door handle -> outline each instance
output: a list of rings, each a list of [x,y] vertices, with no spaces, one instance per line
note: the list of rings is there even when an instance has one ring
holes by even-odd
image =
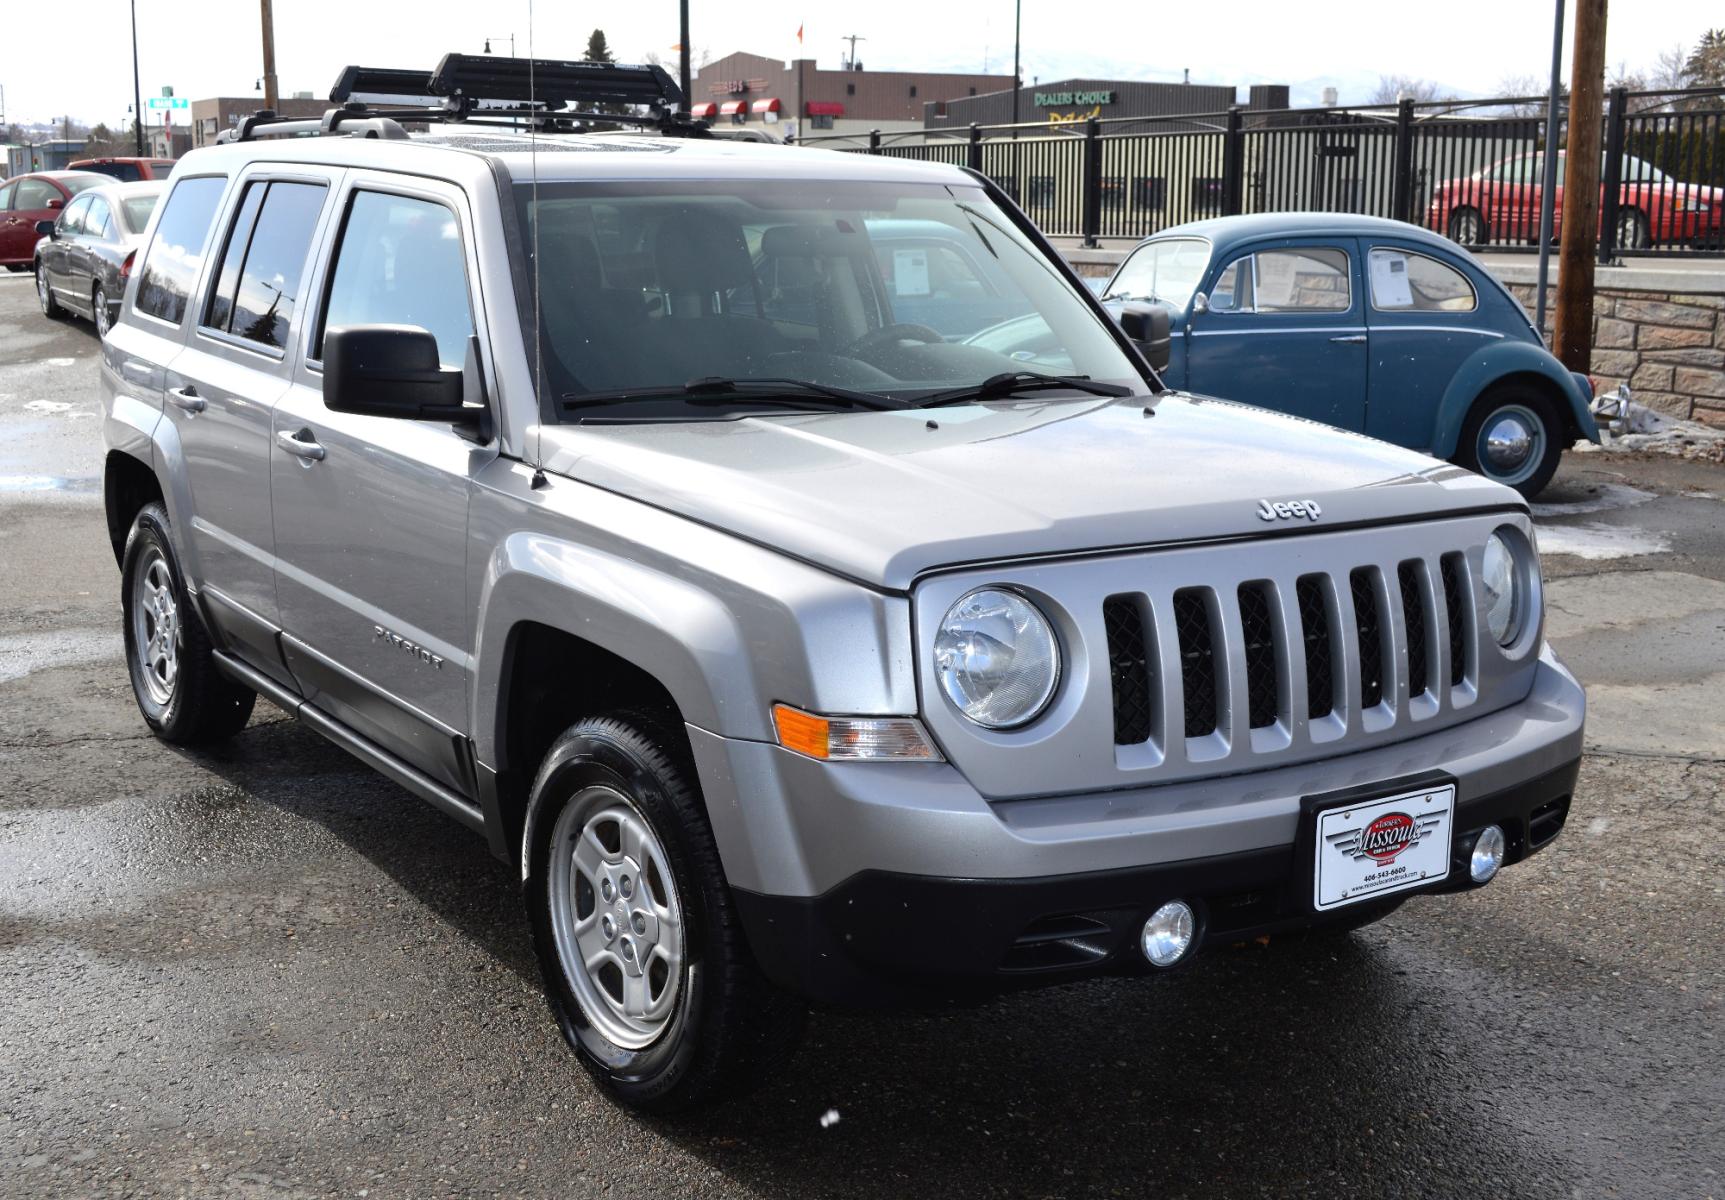
[[[207,406],[207,401],[196,393],[195,388],[188,385],[182,388],[168,388],[166,394],[170,402],[183,411],[194,414],[204,411]]]
[[[1356,335],[1334,336],[1329,339],[1332,343],[1351,344],[1362,344],[1368,341],[1367,335],[1363,334],[1354,334]]]
[[[326,457],[326,450],[313,439],[310,429],[303,429],[297,432],[277,431],[276,438],[279,446],[291,454],[304,460],[321,461]]]

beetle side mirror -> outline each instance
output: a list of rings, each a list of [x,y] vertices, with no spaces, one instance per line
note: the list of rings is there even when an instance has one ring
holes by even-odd
[[[1127,302],[1123,308],[1120,318],[1120,325],[1128,337],[1137,344],[1153,368],[1158,371],[1165,370],[1169,364],[1171,352],[1171,315],[1169,309],[1159,304],[1139,302]]]
[[[1210,309],[1209,301],[1207,295],[1201,291],[1195,293],[1190,304],[1191,312],[1198,314],[1208,313]]]
[[[35,230],[38,236],[52,239],[57,236],[57,222],[53,220],[41,220],[35,223]]]
[[[459,425],[483,424],[487,409],[463,405],[464,373],[461,369],[442,367],[436,338],[422,327],[402,325],[369,325],[332,328],[325,335],[323,355],[323,402],[332,411],[406,419],[445,421]]]

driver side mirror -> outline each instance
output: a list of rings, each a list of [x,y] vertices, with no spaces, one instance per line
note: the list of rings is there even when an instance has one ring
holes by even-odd
[[[41,220],[35,223],[35,230],[38,236],[52,239],[57,236],[57,222],[53,220]]]
[[[333,411],[385,417],[441,421],[484,429],[488,409],[463,404],[464,370],[442,367],[436,338],[422,327],[402,325],[369,325],[332,328],[325,334],[323,356],[323,392],[325,406]]]
[[[50,210],[54,210],[63,208],[65,203],[64,199],[60,197],[49,198],[46,207]]]
[[[1171,315],[1169,309],[1159,304],[1129,301],[1124,307],[1120,317],[1120,324],[1126,334],[1138,347],[1155,370],[1162,371],[1168,367],[1171,354]]]
[[[1210,309],[1208,297],[1204,292],[1200,291],[1195,293],[1191,301],[1190,306],[1192,312],[1198,314],[1208,313]]]

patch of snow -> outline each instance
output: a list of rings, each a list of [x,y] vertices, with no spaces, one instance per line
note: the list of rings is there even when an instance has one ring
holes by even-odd
[[[1570,525],[1541,526],[1538,531],[1538,544],[1541,555],[1562,554],[1595,561],[1664,553],[1670,550],[1670,538],[1663,533],[1591,522]]]
[[[70,403],[45,400],[28,401],[24,406],[26,410],[44,413],[58,413],[70,410],[72,406]]]
[[[1629,486],[1609,483],[1600,486],[1596,495],[1584,500],[1570,502],[1536,503],[1530,506],[1535,518],[1547,517],[1570,516],[1631,507],[1646,503],[1656,498],[1655,493]]]

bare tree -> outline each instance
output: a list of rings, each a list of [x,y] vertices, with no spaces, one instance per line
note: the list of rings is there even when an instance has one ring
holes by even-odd
[[[1404,98],[1420,102],[1455,98],[1442,95],[1440,86],[1432,81],[1417,77],[1398,75],[1380,75],[1377,86],[1372,94],[1370,104],[1393,104]]]
[[[1498,82],[1497,93],[1503,97],[1524,98],[1521,102],[1501,105],[1494,110],[1502,115],[1521,118],[1531,118],[1543,116],[1546,109],[1545,100],[1537,98],[1547,94],[1550,84],[1532,75],[1523,74],[1504,77]]]

